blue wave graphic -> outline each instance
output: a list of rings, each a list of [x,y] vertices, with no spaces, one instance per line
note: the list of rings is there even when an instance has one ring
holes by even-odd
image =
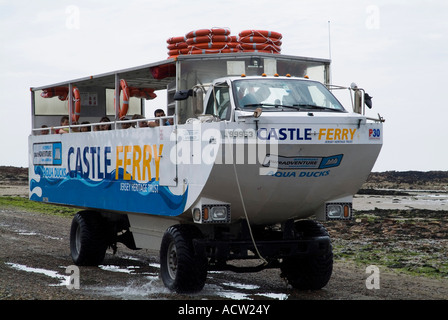
[[[35,173],[41,177],[40,182],[38,182],[34,179],[30,181],[30,191],[39,186],[42,190],[41,197],[33,193],[30,200],[42,202],[45,198],[45,202],[76,206],[81,207],[128,212],[144,213],[148,214],[168,216],[177,216],[183,213],[188,196],[188,187],[183,195],[175,195],[165,186],[160,186],[158,181],[152,180],[147,183],[141,183],[134,181],[126,181],[122,179],[123,175],[120,167],[119,180],[107,180],[95,181],[83,178],[79,175],[72,177],[67,176],[59,179],[45,177],[43,166],[35,166]],[[111,172],[111,177],[115,177],[115,172]]]

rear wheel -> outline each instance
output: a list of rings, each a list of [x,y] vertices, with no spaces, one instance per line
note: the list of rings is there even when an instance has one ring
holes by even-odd
[[[294,288],[304,290],[317,290],[322,288],[327,284],[331,277],[333,266],[333,255],[331,243],[329,249],[325,254],[319,255],[298,256],[285,258],[282,263],[281,266],[282,277],[286,278],[288,281]],[[318,222],[311,220],[303,220],[296,222],[295,226],[296,230],[301,235],[303,239],[308,239],[320,236],[329,236],[327,230]]]
[[[70,250],[73,261],[76,265],[89,266],[97,266],[103,262],[107,248],[106,231],[106,227],[104,221],[99,213],[95,212],[83,211],[77,213],[72,220],[70,235]]]
[[[178,293],[191,293],[200,291],[204,286],[207,274],[207,261],[206,257],[195,253],[193,246],[193,239],[203,236],[196,227],[189,225],[176,225],[167,229],[162,239],[160,253],[161,277],[164,283],[167,288]]]

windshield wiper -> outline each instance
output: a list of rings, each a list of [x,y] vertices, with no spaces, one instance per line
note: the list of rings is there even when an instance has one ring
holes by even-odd
[[[281,104],[261,103],[256,103],[252,104],[247,104],[243,107],[265,107],[263,106],[270,107],[280,108],[279,107],[285,108],[289,108],[297,110],[306,109],[313,109],[326,110],[336,112],[344,112],[344,110],[342,110],[311,104],[301,104],[285,105]]]
[[[290,108],[298,110],[300,110],[300,108],[298,106],[294,105],[293,106],[287,105],[278,104],[264,103],[257,103],[255,104],[247,104],[243,107],[263,107],[265,106],[278,108],[279,107]]]
[[[321,106],[316,105],[312,104],[294,104],[294,106],[301,107],[308,109],[316,109],[332,111],[337,112],[343,112],[343,110],[337,109]]]

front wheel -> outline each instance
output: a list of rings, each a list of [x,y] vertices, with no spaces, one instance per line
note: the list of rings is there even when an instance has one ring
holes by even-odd
[[[167,288],[178,293],[191,293],[200,291],[204,287],[207,274],[207,261],[206,257],[195,253],[193,246],[193,239],[201,237],[201,234],[196,227],[189,225],[176,225],[167,229],[162,239],[160,254],[161,276],[162,280]]]
[[[286,278],[293,287],[300,290],[317,290],[323,288],[328,282],[331,277],[333,268],[333,256],[332,247],[330,243],[328,251],[321,255],[298,256],[285,258],[282,263],[281,266],[282,277]],[[311,239],[314,237],[325,236],[329,236],[327,230],[318,222],[311,220],[303,220],[296,222],[295,227],[303,239]]]

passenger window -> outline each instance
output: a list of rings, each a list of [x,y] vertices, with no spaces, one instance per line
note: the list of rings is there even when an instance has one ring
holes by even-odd
[[[222,120],[229,120],[231,112],[229,88],[227,84],[223,83],[224,84],[219,84],[214,87],[213,95],[212,93],[207,104],[206,114],[210,114]]]

